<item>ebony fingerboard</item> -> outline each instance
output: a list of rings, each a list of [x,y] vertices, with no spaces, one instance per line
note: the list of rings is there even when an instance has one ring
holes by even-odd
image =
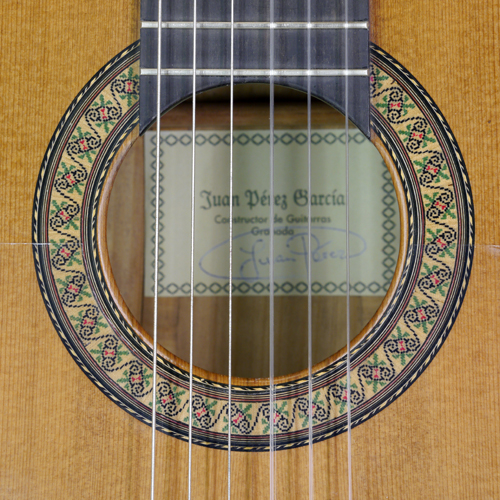
[[[327,102],[345,114],[345,91],[348,84],[348,116],[365,135],[369,136],[369,59],[368,0],[316,0],[311,0],[311,22],[314,26],[311,30],[311,91],[313,95]],[[162,30],[162,67],[161,110],[165,112],[192,94],[192,74],[172,74],[192,71],[193,59],[193,1],[163,0],[162,23],[171,23]],[[234,61],[235,74],[234,83],[269,83],[270,76],[265,74],[270,68],[270,28],[265,24],[270,22],[269,0],[235,0]],[[197,0],[197,38],[197,70],[213,70],[207,75],[197,76],[196,87],[198,92],[229,84],[231,32],[228,28],[231,17],[231,0]],[[275,0],[274,21],[279,27],[274,29],[274,69],[282,73],[274,76],[274,83],[307,92],[307,30],[296,23],[307,23],[307,0]],[[140,114],[141,134],[156,118],[157,16],[157,0],[142,0]],[[343,25],[346,20],[346,1],[348,5],[348,55],[346,60],[346,29]],[[341,72],[346,69],[350,71],[349,77]],[[293,23],[290,28],[279,23]],[[202,23],[221,23],[208,25]]]

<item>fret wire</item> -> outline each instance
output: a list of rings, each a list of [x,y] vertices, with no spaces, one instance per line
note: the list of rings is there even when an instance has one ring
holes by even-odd
[[[344,29],[368,29],[369,22],[351,22],[347,23],[343,22],[279,22],[275,23],[257,22],[237,22],[233,23],[233,29],[239,29],[307,29],[311,30],[318,29],[324,30],[331,29],[339,30]],[[231,22],[196,22],[196,29],[231,29]],[[172,22],[162,22],[162,29],[193,29],[193,22],[174,21]],[[140,28],[147,29],[158,29],[158,21],[143,21]]]
[[[154,293],[153,334],[153,370],[152,393],[152,427],[151,460],[151,500],[154,500],[155,494],[155,475],[156,423],[156,397],[157,375],[157,354],[158,332],[158,301],[159,233],[159,216],[160,194],[160,144],[161,122],[160,118],[161,114],[161,52],[162,30],[158,26],[157,65],[157,69],[156,122],[156,181],[155,186],[156,190],[155,195],[155,239],[154,262]],[[162,0],[158,0],[158,15],[160,20],[162,9]]]
[[[195,176],[196,154],[196,40],[197,0],[193,0],[193,22],[194,26],[193,33],[193,49],[192,94],[192,155],[191,178],[191,244],[190,267],[190,327],[189,350],[189,424],[188,439],[189,443],[188,460],[188,500],[191,500],[192,490],[192,439],[193,417],[192,405],[193,399],[193,354],[194,332],[194,254],[195,232]]]
[[[367,68],[359,68],[355,69],[256,69],[234,69],[234,77],[243,77],[247,76],[252,77],[305,77],[309,76],[314,77],[343,77],[347,76],[356,77],[367,77],[369,73]],[[231,77],[231,69],[200,69],[195,70],[196,76],[204,76],[227,77]],[[188,68],[164,68],[160,71],[162,76],[193,76],[193,70]],[[155,68],[141,68],[140,72],[142,76],[155,76],[158,70]]]
[[[231,48],[230,61],[231,65],[230,84],[230,168],[229,219],[230,220],[229,227],[229,309],[228,348],[229,352],[228,359],[228,500],[231,498],[231,448],[232,426],[232,416],[231,412],[232,404],[232,297],[233,275],[232,265],[233,265],[233,170],[234,128],[234,0],[231,0]]]

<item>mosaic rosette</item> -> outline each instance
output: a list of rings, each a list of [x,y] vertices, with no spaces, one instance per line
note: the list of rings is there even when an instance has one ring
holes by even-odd
[[[405,69],[375,45],[372,49],[372,126],[393,158],[405,192],[409,224],[408,249],[397,291],[380,319],[351,352],[351,397],[353,426],[358,425],[388,405],[415,381],[438,351],[449,332],[463,300],[472,263],[473,215],[471,192],[461,154],[448,125],[429,96]],[[139,43],[126,49],[98,72],[77,97],[61,121],[47,149],[36,188],[33,217],[34,258],[40,286],[50,316],[64,344],[84,372],[115,403],[140,420],[150,424],[152,403],[152,352],[122,316],[112,300],[98,260],[96,218],[103,184],[117,149],[138,122]],[[270,425],[274,425],[278,450],[308,444],[308,420],[312,416],[315,442],[345,432],[347,404],[346,363],[345,356],[313,375],[313,415],[309,415],[306,378],[276,386],[276,407],[270,412],[268,387],[233,387],[232,406],[228,412],[227,386],[195,377],[193,403],[193,443],[218,448],[226,448],[229,419],[232,426],[232,448],[237,451],[267,451]],[[181,439],[187,439],[189,414],[189,374],[160,358],[156,405],[159,430]]]

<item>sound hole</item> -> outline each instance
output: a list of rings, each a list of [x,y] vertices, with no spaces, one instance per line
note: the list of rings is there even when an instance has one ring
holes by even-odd
[[[268,377],[269,354],[269,88],[264,85],[242,85],[235,88],[235,130],[233,208],[234,212],[233,309],[233,375],[249,378]],[[221,87],[197,97],[197,156],[195,248],[194,365],[212,372],[228,374],[228,356],[229,140],[229,90]],[[275,375],[286,375],[307,368],[307,129],[307,107],[305,95],[290,89],[276,87],[275,134],[276,173],[275,178]],[[318,100],[312,100],[312,282],[313,363],[318,363],[346,346],[346,233],[345,135],[343,115]],[[399,212],[391,176],[376,148],[352,124],[349,129],[350,151],[350,251],[351,261],[350,339],[358,335],[379,308],[394,276],[399,247]],[[190,210],[191,126],[192,102],[184,102],[162,117],[161,232],[158,333],[160,344],[187,362],[189,358],[191,208]],[[108,215],[108,248],[114,277],[127,306],[149,334],[153,333],[154,146],[155,136],[147,134],[136,142],[122,162],[111,194]]]

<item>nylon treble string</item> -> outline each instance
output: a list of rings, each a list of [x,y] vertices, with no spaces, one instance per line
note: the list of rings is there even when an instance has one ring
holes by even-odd
[[[231,448],[232,426],[232,417],[231,413],[232,403],[232,298],[233,276],[232,264],[233,262],[233,166],[234,107],[234,0],[231,0],[231,20],[230,75],[230,171],[229,175],[230,179],[229,208],[229,285],[229,310],[228,319],[229,323],[228,328],[228,389],[228,500],[231,498]]]
[[[275,496],[275,418],[274,356],[274,74],[273,76],[274,65],[274,0],[270,0],[270,233],[269,256],[269,367],[269,423],[270,475],[270,500],[274,500]]]
[[[346,367],[347,377],[346,381],[347,413],[348,481],[348,490],[349,500],[353,499],[352,476],[352,444],[351,421],[351,361],[350,338],[350,239],[349,234],[350,228],[349,205],[349,70],[349,52],[348,47],[349,43],[349,28],[348,24],[349,18],[349,0],[346,0],[345,7],[345,63],[346,67],[345,80],[345,168],[346,190],[346,331],[347,348],[346,357]]]
[[[307,21],[308,25],[307,36],[307,164],[308,186],[308,220],[307,285],[308,294],[307,301],[308,318],[307,319],[307,340],[308,374],[308,437],[309,441],[308,450],[308,458],[309,500],[314,499],[314,468],[313,445],[313,410],[312,387],[312,259],[311,250],[312,246],[311,237],[312,229],[311,225],[312,215],[311,203],[312,183],[311,148],[311,53],[311,0],[307,0]]]
[[[155,190],[155,237],[154,260],[154,292],[153,335],[153,370],[152,393],[152,425],[151,468],[151,500],[154,500],[155,492],[155,470],[156,402],[157,372],[158,313],[158,271],[159,249],[159,232],[160,178],[160,143],[161,139],[160,134],[161,126],[160,122],[161,112],[161,53],[162,31],[162,0],[158,0],[158,12],[157,61],[157,78],[156,82],[157,86],[156,105],[156,166],[155,171],[156,177]]]
[[[193,351],[194,329],[194,254],[195,232],[195,176],[196,154],[196,54],[197,13],[197,0],[193,0],[193,55],[192,98],[193,102],[192,111],[192,154],[191,177],[191,238],[190,261],[190,324],[189,347],[189,419],[188,442],[188,500],[191,500],[192,490],[192,439],[193,417],[192,405],[193,397]]]

